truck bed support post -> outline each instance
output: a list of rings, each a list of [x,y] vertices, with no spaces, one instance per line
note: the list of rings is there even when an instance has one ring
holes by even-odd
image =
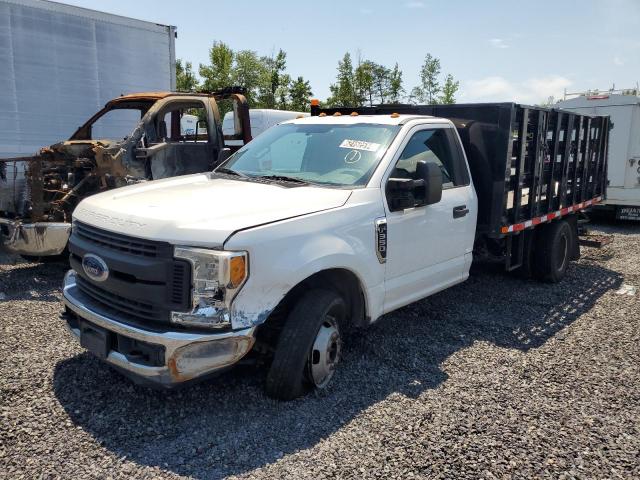
[[[604,127],[605,127],[603,118],[599,118],[597,121],[599,128],[596,129],[597,135],[597,149],[595,155],[596,159],[594,168],[593,169],[592,181],[590,187],[589,193],[590,198],[594,197],[600,193],[600,170],[601,160],[604,144],[604,135],[605,137]]]
[[[546,112],[539,110],[537,125],[534,137],[535,145],[530,188],[529,193],[529,219],[538,216],[539,210],[541,186],[542,184],[541,179],[543,170],[544,156],[544,150],[543,146],[546,141]]]
[[[572,136],[575,120],[575,115],[569,114],[567,117],[566,126],[564,132],[564,148],[561,161],[561,182],[560,191],[559,208],[563,208],[567,206],[566,195],[569,171],[569,161],[571,154]]]
[[[513,205],[512,223],[517,223],[520,219],[520,214],[523,183],[523,171],[525,167],[525,160],[527,148],[528,123],[529,121],[529,109],[523,108],[518,136],[519,140],[519,147],[516,160],[516,182],[514,194]]]
[[[526,231],[523,231],[515,235],[509,235],[507,238],[507,247],[506,262],[505,266],[507,271],[512,271],[522,266],[523,263],[525,239]]]
[[[556,199],[555,178],[556,174],[555,167],[556,165],[559,147],[559,136],[561,129],[563,118],[563,114],[559,112],[552,112],[551,116],[555,114],[555,127],[553,131],[553,135],[550,162],[550,170],[546,193],[547,197],[547,211],[555,210],[557,205]]]
[[[580,161],[582,157],[582,145],[581,136],[583,132],[583,121],[584,119],[581,115],[579,118],[578,125],[575,130],[575,137],[574,146],[575,144],[573,159],[572,183],[571,188],[571,204],[575,205],[578,201],[578,193],[577,189],[578,173]]]
[[[586,201],[587,186],[591,156],[591,118],[587,118],[585,130],[584,158],[583,164],[583,168],[580,187],[580,202]]]

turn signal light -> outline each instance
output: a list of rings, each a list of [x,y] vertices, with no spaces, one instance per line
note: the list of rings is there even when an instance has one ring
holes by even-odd
[[[236,288],[240,286],[244,280],[246,275],[246,261],[244,256],[231,257],[230,262],[229,278],[231,288]]]

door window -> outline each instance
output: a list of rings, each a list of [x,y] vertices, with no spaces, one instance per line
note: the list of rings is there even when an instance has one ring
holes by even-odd
[[[412,136],[401,154],[391,175],[392,178],[416,178],[416,166],[419,161],[434,163],[439,167],[442,173],[443,189],[450,188],[465,184],[463,178],[456,174],[459,169],[456,164],[458,160],[456,152],[452,148],[447,128],[420,130]]]

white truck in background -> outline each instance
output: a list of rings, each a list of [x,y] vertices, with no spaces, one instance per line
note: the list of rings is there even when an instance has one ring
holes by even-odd
[[[556,104],[556,107],[589,115],[608,115],[611,119],[613,128],[610,134],[609,151],[608,178],[607,198],[602,204],[602,208],[614,209],[617,219],[640,221],[640,90],[637,86],[632,89],[601,91],[593,91],[569,94],[565,95],[565,99]],[[574,98],[566,98],[567,95]]]
[[[473,258],[501,261],[506,269],[549,282],[560,282],[570,261],[579,257],[576,213],[601,200],[605,193],[606,150],[609,118],[585,116],[554,110],[507,103],[495,104],[321,109],[313,104],[311,117],[286,121],[259,135],[210,172],[134,185],[88,197],[75,209],[69,246],[71,270],[64,276],[63,297],[66,325],[82,346],[137,382],[168,388],[218,373],[251,354],[270,362],[265,391],[277,399],[292,399],[310,389],[328,386],[340,362],[344,331],[372,323],[386,313],[467,280]]]

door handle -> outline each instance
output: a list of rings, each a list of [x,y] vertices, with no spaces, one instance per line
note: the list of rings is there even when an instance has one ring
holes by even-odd
[[[469,213],[469,209],[464,205],[460,205],[462,206],[457,206],[453,208],[453,218],[460,218],[465,216]]]

